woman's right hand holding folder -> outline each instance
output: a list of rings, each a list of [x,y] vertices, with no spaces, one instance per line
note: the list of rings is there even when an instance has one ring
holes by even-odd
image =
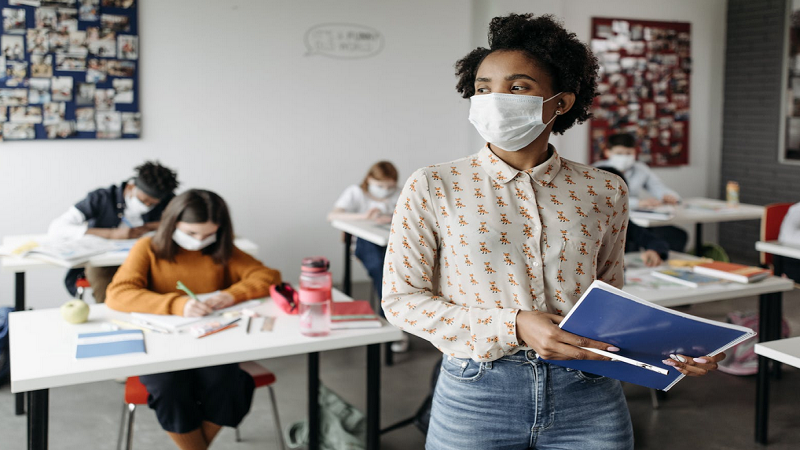
[[[595,348],[601,350],[612,352],[620,351],[617,347],[570,333],[561,329],[558,325],[564,318],[559,315],[537,311],[520,311],[517,316],[516,328],[518,341],[522,341],[542,358],[552,360],[570,360],[574,359],[589,360],[610,361],[610,358],[585,350],[580,347]]]

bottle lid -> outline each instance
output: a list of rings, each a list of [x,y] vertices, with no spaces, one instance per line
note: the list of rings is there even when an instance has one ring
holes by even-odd
[[[328,259],[324,257],[320,256],[314,257],[307,257],[302,260],[301,270],[307,272],[319,272],[328,271],[330,264]]]

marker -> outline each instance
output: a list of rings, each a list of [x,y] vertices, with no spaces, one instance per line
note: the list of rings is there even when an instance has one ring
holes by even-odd
[[[642,368],[664,375],[669,375],[669,371],[660,367],[654,366],[653,365],[625,357],[620,355],[593,348],[583,347],[579,347],[585,350],[604,356],[608,357],[612,359],[612,361],[617,361],[622,362]]]
[[[237,322],[241,319],[237,318],[229,323],[214,329],[208,332],[197,337],[198,338],[202,338],[218,332],[233,328],[238,326]]]
[[[199,302],[200,301],[196,295],[183,283],[179,280],[177,283],[176,288],[183,291],[191,298]]]

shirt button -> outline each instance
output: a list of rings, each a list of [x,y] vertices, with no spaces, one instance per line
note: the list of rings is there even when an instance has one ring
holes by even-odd
[[[536,267],[540,266],[539,265],[539,263],[537,262],[533,262],[533,266]]]

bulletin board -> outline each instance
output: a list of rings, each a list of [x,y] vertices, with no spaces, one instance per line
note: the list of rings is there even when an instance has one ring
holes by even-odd
[[[638,145],[637,159],[653,167],[688,165],[689,161],[689,123],[691,58],[690,43],[691,24],[687,22],[668,22],[605,18],[592,18],[591,48],[599,62],[598,96],[594,100],[590,125],[590,162],[602,160],[606,138],[611,134],[625,132],[634,134]]]
[[[139,45],[136,0],[0,0],[0,11],[2,15],[2,34],[0,38],[0,64],[6,69],[0,72],[0,121],[3,140],[63,139],[109,139],[138,138],[141,132],[138,75]]]

